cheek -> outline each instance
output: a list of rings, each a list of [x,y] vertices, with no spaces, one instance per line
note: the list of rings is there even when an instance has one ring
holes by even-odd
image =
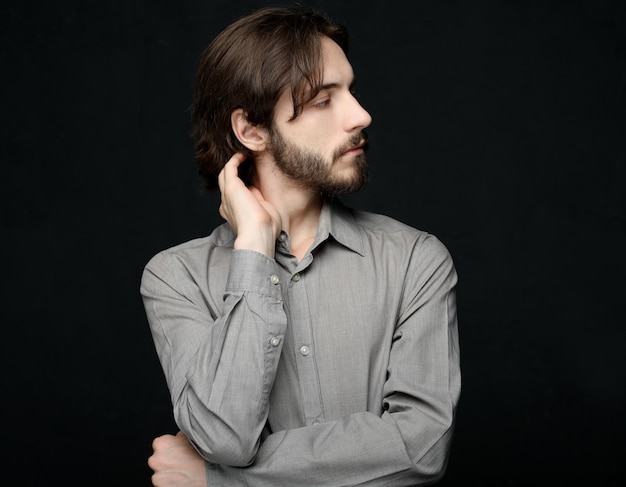
[[[301,148],[326,157],[331,157],[338,146],[345,142],[339,138],[340,131],[333,124],[331,120],[317,120],[308,124],[309,120],[302,119],[300,124],[296,126],[285,127],[282,132],[284,138]]]
[[[324,126],[312,128],[304,134],[303,143],[310,147],[315,148],[316,152],[327,153],[332,153],[340,142],[338,135],[339,131],[334,128],[331,124],[322,125]]]
[[[334,149],[331,136],[332,136],[332,132],[327,130],[314,132],[312,130],[300,134],[292,139],[291,140],[301,148],[320,155],[327,155],[333,152]]]

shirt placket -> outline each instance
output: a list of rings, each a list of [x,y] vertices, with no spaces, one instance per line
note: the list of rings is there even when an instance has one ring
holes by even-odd
[[[307,276],[313,257],[309,254],[298,264],[292,255],[288,258],[284,255],[280,256],[285,273],[284,277],[288,282],[284,289],[287,294],[287,311],[288,321],[291,328],[292,342],[301,395],[304,418],[306,425],[316,424],[323,421],[323,408],[315,346],[313,341],[312,316],[307,290]],[[288,246],[288,239],[283,237],[282,243]]]

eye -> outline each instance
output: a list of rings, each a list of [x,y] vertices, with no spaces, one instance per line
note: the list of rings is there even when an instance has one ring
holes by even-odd
[[[314,108],[315,107],[322,108],[328,106],[330,102],[330,97],[325,97],[321,99],[320,99],[313,103]]]

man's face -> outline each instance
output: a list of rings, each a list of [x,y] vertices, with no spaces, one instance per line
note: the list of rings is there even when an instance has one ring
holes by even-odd
[[[371,117],[359,104],[352,94],[354,78],[352,69],[341,48],[329,38],[322,38],[323,77],[322,90],[309,102],[305,105],[301,114],[292,121],[293,109],[290,90],[286,90],[280,98],[275,109],[275,117],[268,149],[279,169],[302,188],[331,195],[355,192],[367,182],[368,174],[365,153],[367,138],[363,131],[371,122]]]

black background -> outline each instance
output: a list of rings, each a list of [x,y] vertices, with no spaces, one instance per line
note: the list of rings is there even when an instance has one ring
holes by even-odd
[[[626,337],[623,309],[626,299],[625,2],[616,1],[392,1],[311,1],[350,27],[352,43],[350,54],[362,103],[374,117],[370,132],[371,184],[345,203],[385,214],[437,235],[450,249],[459,271],[459,312],[462,350],[463,392],[445,486],[625,485]],[[108,1],[15,2],[3,7],[2,178],[4,436],[3,485],[68,485],[148,486],[150,473],[146,464],[152,437],[175,430],[165,383],[153,346],[138,291],[141,268],[156,251],[207,233],[219,222],[216,195],[203,195],[196,176],[188,110],[197,58],[210,40],[225,24],[265,3],[252,1]]]

